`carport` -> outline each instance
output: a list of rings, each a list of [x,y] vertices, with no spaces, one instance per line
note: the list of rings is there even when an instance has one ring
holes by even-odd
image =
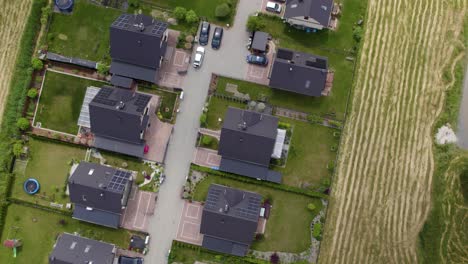
[[[267,51],[267,47],[269,39],[269,37],[270,37],[268,33],[260,31],[255,31],[252,42],[251,48],[253,52],[260,53],[264,53]]]

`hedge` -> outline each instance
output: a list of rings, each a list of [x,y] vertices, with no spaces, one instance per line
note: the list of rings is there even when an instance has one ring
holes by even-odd
[[[26,201],[19,199],[11,197],[7,198],[9,202],[25,206],[43,210],[66,216],[72,217],[72,211],[61,210],[61,209],[51,207]]]
[[[234,180],[243,182],[257,185],[261,185],[272,188],[288,192],[307,196],[315,198],[320,198],[327,199],[328,195],[318,192],[309,190],[287,185],[282,184],[278,184],[266,181],[262,181],[246,177],[220,171],[205,167],[200,166],[192,163],[191,168],[194,170],[208,173],[211,175],[219,176],[229,178]]]
[[[4,225],[6,208],[8,205],[6,198],[10,191],[11,187],[11,173],[13,159],[12,146],[16,139],[20,135],[16,125],[16,123],[22,112],[31,80],[33,71],[31,64],[31,60],[34,50],[36,38],[38,32],[41,26],[40,22],[41,14],[41,10],[46,4],[47,0],[35,0],[32,5],[31,11],[26,23],[21,40],[9,91],[4,110],[2,123],[0,129],[0,187],[5,188],[5,192],[0,192],[0,237]]]

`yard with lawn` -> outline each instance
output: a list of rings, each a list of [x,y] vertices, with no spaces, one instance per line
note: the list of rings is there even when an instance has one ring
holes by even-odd
[[[155,85],[151,86],[151,88],[144,86],[140,85],[137,90],[141,92],[148,93],[158,95],[160,96],[161,103],[160,104],[159,111],[161,115],[165,121],[175,121],[174,118],[174,109],[176,106],[179,94],[180,93],[165,90],[160,88]]]
[[[82,222],[75,220],[70,217],[42,210],[15,204],[11,204],[8,208],[8,212],[5,223],[2,235],[2,240],[14,238],[21,239],[23,244],[17,251],[17,257],[13,259],[13,250],[5,247],[0,247],[0,259],[2,263],[31,264],[29,263],[42,264],[48,264],[48,256],[52,249],[58,235],[63,232],[72,233],[76,232],[85,237],[115,244],[127,249],[131,234],[127,231],[123,229],[116,230]],[[18,228],[15,233],[14,228]]]
[[[199,146],[203,148],[213,149],[214,150],[218,150],[218,148],[219,142],[217,138],[211,136],[205,135],[201,135],[200,139],[199,140]]]
[[[100,87],[106,83],[86,79],[49,71],[47,71],[44,84],[41,93],[35,121],[41,123],[41,127],[76,135],[78,131],[78,126],[77,124],[86,90],[87,86],[93,86]]]
[[[222,121],[229,106],[243,109],[247,106],[242,103],[228,100],[220,98],[215,96],[211,96],[208,105],[208,110],[205,115],[206,115],[206,127],[210,129],[216,130],[220,130],[222,126]]]
[[[111,8],[106,8],[93,4],[86,0],[76,0],[72,15],[53,13],[48,33],[48,47],[49,51],[55,52],[63,55],[96,61],[101,61],[106,63],[110,63],[109,45],[109,30],[111,23],[123,12],[119,10]]]
[[[208,175],[202,181],[197,184],[193,197],[197,201],[205,201],[208,191],[209,186],[214,183],[253,192],[259,193],[265,199],[270,199],[273,207],[266,225],[266,231],[263,240],[253,242],[253,249],[263,251],[300,252],[307,250],[311,243],[310,232],[310,224],[315,214],[307,209],[308,203],[313,203],[317,206],[315,212],[319,212],[321,207],[321,203],[319,199],[315,199],[310,197],[267,187],[262,185],[252,184],[239,181],[214,175]]]

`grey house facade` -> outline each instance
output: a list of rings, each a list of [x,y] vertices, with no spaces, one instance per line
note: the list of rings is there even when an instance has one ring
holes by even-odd
[[[226,113],[221,133],[218,154],[222,156],[219,170],[237,174],[257,179],[280,183],[282,177],[280,173],[275,171],[269,170],[269,166],[276,140],[278,124],[278,118],[268,115],[252,111],[229,107]]]
[[[110,264],[114,263],[116,248],[113,244],[111,244],[65,233],[63,233],[58,237],[53,249],[53,250],[49,256],[49,264]]]
[[[304,95],[317,97],[322,96],[322,92],[325,90],[328,72],[328,59],[325,57],[280,48],[276,53],[272,67],[269,74],[269,86],[272,88],[296,93]]]
[[[110,69],[111,74],[149,82],[156,83],[158,76],[158,71],[160,67],[166,51],[168,34],[167,29],[168,25],[164,22],[156,20],[151,17],[142,14],[138,15],[123,14],[113,22],[110,28],[110,50],[112,61]]]
[[[91,131],[94,135],[94,146],[98,148],[140,158],[144,155],[146,143],[144,138],[146,130],[149,125],[149,116],[151,95],[144,94],[125,89],[103,86],[89,104],[89,112]]]
[[[287,0],[286,3],[285,12],[283,18],[287,23],[295,27],[303,29],[314,29],[321,30],[328,27],[330,23],[331,18],[331,14],[333,7],[333,0]]]
[[[209,189],[203,212],[200,231],[204,235],[203,239],[202,246],[207,249],[223,253],[239,256],[245,256],[254,238],[258,223],[261,206],[262,197],[258,194],[215,184],[212,184]]]
[[[107,166],[86,162],[81,162],[73,173],[69,178],[68,185],[70,197],[70,201],[74,204],[73,218],[84,221],[113,228],[119,228],[122,213],[122,209],[126,207],[129,195],[131,191],[133,180],[130,172],[117,169]]]

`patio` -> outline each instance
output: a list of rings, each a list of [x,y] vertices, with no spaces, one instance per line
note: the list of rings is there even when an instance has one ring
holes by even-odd
[[[193,163],[200,166],[207,167],[219,167],[220,165],[221,160],[221,156],[218,155],[216,150],[215,150],[204,148],[198,147],[200,148],[196,148],[194,155]]]

